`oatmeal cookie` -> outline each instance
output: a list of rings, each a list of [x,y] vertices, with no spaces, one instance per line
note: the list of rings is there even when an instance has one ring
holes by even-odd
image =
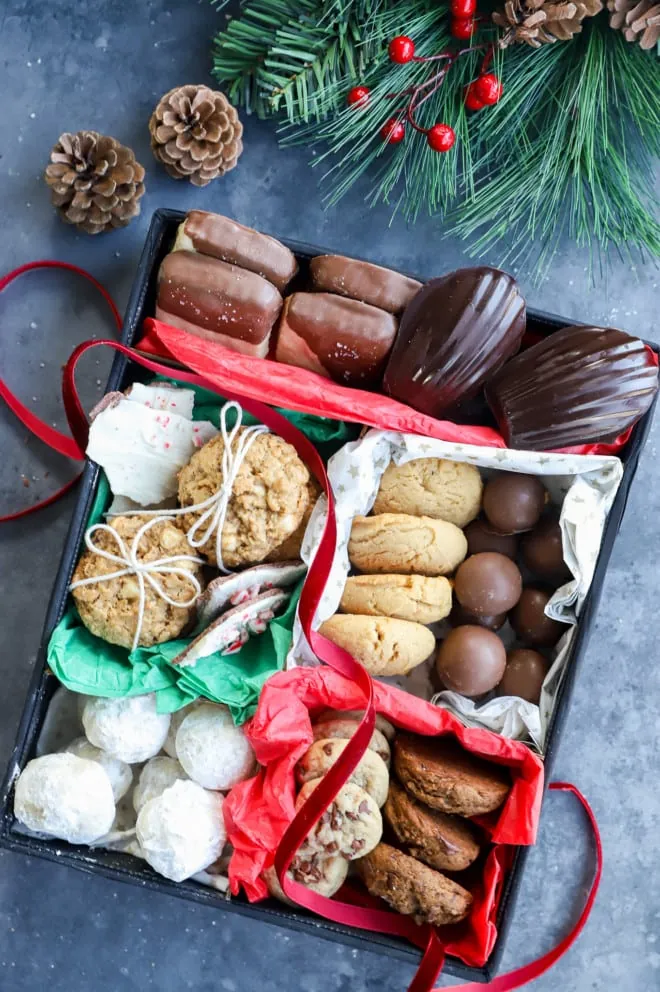
[[[381,898],[400,914],[412,916],[418,924],[429,923],[436,926],[457,923],[467,917],[472,901],[471,893],[455,882],[387,844],[381,843],[368,855],[358,862],[357,869],[368,891],[373,895]]]
[[[417,575],[356,575],[347,578],[340,604],[340,611],[347,613],[374,616],[384,616],[426,624],[437,622],[449,615],[452,605],[452,586],[445,577],[429,577]]]
[[[413,857],[435,869],[453,871],[461,871],[468,867],[479,855],[480,847],[475,830],[466,820],[434,810],[419,802],[393,780],[390,784],[388,797],[383,812],[384,817],[399,841]]]
[[[270,553],[265,560],[269,563],[276,563],[292,561],[300,558],[302,545],[306,529],[317,501],[323,491],[315,479],[311,476],[307,485],[307,500],[301,521],[296,530]]]
[[[296,771],[299,784],[322,777],[336,761],[348,743],[348,740],[336,739],[319,739],[314,742],[298,763]],[[367,750],[348,780],[363,788],[376,802],[379,807],[383,806],[388,796],[389,775],[387,767],[382,759],[373,751]]]
[[[385,617],[376,617],[336,614],[323,623],[319,629],[321,634],[350,653],[363,664],[369,673],[375,676],[405,675],[428,658],[435,649],[435,637],[427,627],[417,623]]]
[[[232,568],[261,562],[295,532],[302,520],[309,501],[308,491],[309,473],[293,447],[277,435],[266,433],[258,436],[251,445],[237,473],[227,510],[221,544],[224,564]],[[222,462],[224,442],[219,434],[192,455],[191,461],[179,472],[179,502],[184,507],[201,503],[219,491],[223,483]],[[216,537],[214,532],[200,550],[211,564],[217,564]],[[193,526],[200,514],[193,513],[184,515],[185,530]]]
[[[399,734],[396,739],[394,753],[394,766],[398,779],[412,796],[429,806],[442,812],[468,817],[473,817],[495,810],[502,805],[511,787],[511,781],[507,769],[473,755],[462,748],[453,740],[446,737],[423,737],[407,734]]]
[[[481,503],[483,484],[478,470],[474,465],[437,458],[418,458],[399,465],[391,462],[381,478],[380,486],[373,509],[373,513],[402,513],[435,518],[453,523],[461,529],[478,516]]]
[[[131,649],[138,621],[140,589],[136,575],[126,575],[73,589],[72,594],[81,619],[91,633],[109,642]],[[169,605],[145,580],[145,600],[144,615],[139,641],[139,646],[149,646],[175,639],[195,617],[195,605],[181,607]],[[143,536],[138,547],[138,560],[145,563],[179,555],[195,555],[178,521],[173,519],[165,519],[154,524]],[[123,566],[86,549],[77,565],[71,582],[114,573]],[[159,573],[153,577],[172,600],[188,602],[195,592],[193,584],[178,574]],[[110,518],[108,526],[118,534],[129,547],[138,530],[152,517],[140,515]],[[93,542],[99,548],[115,555],[121,554],[118,543],[107,531],[99,530],[93,534]],[[203,587],[201,565],[191,561],[174,561],[173,566],[189,571]]]
[[[376,802],[366,791],[350,782],[344,785],[316,825],[312,829],[301,846],[299,855],[306,860],[314,854],[324,857],[335,855],[351,860],[362,857],[378,844],[382,835],[382,817]],[[296,802],[296,810],[300,807],[323,779],[319,778],[308,781],[303,785]]]
[[[360,717],[353,718],[338,716],[334,718],[328,717],[315,723],[312,728],[314,740],[341,739],[346,740],[353,737],[360,723]],[[391,751],[387,737],[376,727],[373,732],[368,748],[379,756],[389,770],[391,759]]]
[[[396,513],[385,513],[371,517],[355,516],[353,523],[348,548],[350,561],[358,570],[368,573],[394,573],[432,576],[449,575],[463,561],[467,553],[467,541],[462,531],[452,523],[425,516],[418,516]]]

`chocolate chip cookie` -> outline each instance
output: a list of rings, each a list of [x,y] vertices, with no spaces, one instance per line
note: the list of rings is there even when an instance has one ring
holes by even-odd
[[[440,926],[459,922],[467,916],[472,902],[472,896],[468,891],[447,877],[385,843],[381,843],[369,854],[357,861],[357,870],[369,892],[373,895],[381,898],[400,914],[412,916],[418,924],[427,923]]]
[[[314,742],[301,759],[296,768],[297,779],[300,784],[322,777],[336,761],[349,742],[345,739],[321,739]],[[387,767],[382,759],[373,751],[367,750],[352,773],[348,781],[356,784],[366,791],[376,802],[379,807],[383,806],[388,796],[389,776]]]
[[[507,769],[473,755],[462,748],[453,740],[447,737],[422,737],[409,734],[398,734],[394,748],[394,767],[399,780],[413,797],[436,810],[465,817],[477,816],[494,810],[502,805],[511,787],[511,781]]]
[[[351,860],[362,857],[378,844],[382,835],[382,817],[376,802],[365,790],[350,782],[344,785],[316,825],[312,829],[300,848],[299,855],[305,859],[315,854],[324,857],[336,855]],[[300,807],[323,779],[317,778],[304,784],[297,799],[296,810]]]
[[[287,875],[316,893],[328,897],[333,896],[343,884],[347,876],[348,870],[348,861],[341,856],[327,857],[323,858],[316,854],[308,857],[298,856],[293,859]],[[289,905],[297,905],[285,896],[273,865],[264,871],[263,877],[272,896]]]
[[[480,849],[476,831],[466,820],[432,809],[412,797],[396,782],[392,781],[383,813],[385,820],[393,830],[397,838],[412,856],[435,869],[451,871],[461,871],[468,867],[479,855]]]
[[[353,737],[360,723],[360,718],[346,718],[336,717],[317,722],[312,728],[314,740],[340,739],[345,740]],[[376,727],[373,732],[368,748],[379,756],[389,770],[391,759],[391,749],[386,736]]]

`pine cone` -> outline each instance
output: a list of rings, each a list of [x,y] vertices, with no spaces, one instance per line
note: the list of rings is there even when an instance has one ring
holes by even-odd
[[[95,234],[127,225],[140,211],[139,199],[145,191],[144,180],[145,169],[136,161],[133,151],[115,139],[92,131],[81,131],[74,134],[63,133],[50,153],[50,162],[45,171],[45,181],[51,189],[51,199],[65,222],[75,225],[87,233]]]
[[[581,31],[583,18],[593,16],[601,11],[603,6],[602,0],[532,0],[507,0],[503,9],[494,12],[492,16],[494,23],[505,30],[499,41],[499,48],[505,48],[514,43],[525,43],[536,49],[543,44],[569,40]]]
[[[637,41],[642,49],[647,50],[654,48],[660,40],[660,3],[649,0],[607,0],[607,6],[610,13],[610,26],[614,29],[622,32],[628,42]]]
[[[169,175],[176,179],[187,178],[192,184],[202,187],[234,168],[243,149],[242,140],[243,128],[236,110],[222,93],[214,91],[203,85],[186,85],[171,90],[162,97],[150,119],[151,147],[156,158],[163,163]]]

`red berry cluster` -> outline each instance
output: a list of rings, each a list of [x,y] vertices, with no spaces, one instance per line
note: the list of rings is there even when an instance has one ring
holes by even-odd
[[[428,128],[421,127],[415,120],[415,113],[419,106],[436,92],[453,64],[460,56],[479,49],[486,50],[479,77],[467,86],[464,99],[467,109],[475,111],[497,103],[502,95],[503,85],[495,74],[487,71],[493,56],[493,44],[483,44],[456,51],[447,51],[431,56],[417,56],[414,41],[405,34],[394,38],[389,42],[388,53],[391,61],[398,64],[413,62],[440,62],[443,66],[421,84],[411,86],[399,93],[388,94],[387,98],[394,99],[405,96],[409,97],[407,107],[396,116],[390,117],[380,129],[380,134],[384,142],[396,145],[405,138],[406,122],[417,131],[424,134],[430,148],[437,152],[449,152],[457,138],[451,125],[439,122]],[[474,31],[476,23],[476,0],[451,0],[451,34],[458,39],[469,39]],[[370,98],[370,92],[367,86],[359,85],[349,90],[346,103],[358,107],[366,107]]]

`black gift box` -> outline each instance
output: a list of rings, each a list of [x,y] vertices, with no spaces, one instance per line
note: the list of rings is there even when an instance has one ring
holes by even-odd
[[[420,952],[404,940],[356,930],[315,917],[305,911],[290,909],[272,900],[252,905],[242,898],[226,900],[217,892],[192,882],[174,884],[154,872],[142,860],[107,850],[73,846],[58,840],[41,840],[16,831],[13,813],[13,784],[17,774],[34,755],[35,747],[50,701],[59,682],[46,669],[46,649],[51,633],[65,611],[68,589],[99,478],[99,468],[88,461],[83,474],[76,503],[45,620],[41,644],[12,755],[0,792],[0,845],[8,849],[70,865],[75,868],[162,891],[206,905],[219,905],[222,909],[360,948],[392,955],[414,965],[419,962]],[[628,497],[653,416],[655,403],[634,429],[622,455],[624,475],[608,519],[592,584],[583,608],[548,733],[545,761],[547,784],[555,754],[596,613],[611,551],[623,518]],[[162,259],[170,247],[184,214],[173,210],[157,210],[153,216],[125,316],[122,341],[129,346],[138,339],[143,319],[154,314],[157,272]],[[469,968],[456,959],[448,958],[445,972],[466,980],[489,981],[498,969],[530,848],[518,848],[504,885],[497,916],[498,939],[485,968]],[[120,354],[114,360],[106,391],[121,389],[144,373]],[[528,309],[528,330],[534,334],[548,335],[575,322]],[[298,257],[303,276],[309,259],[328,250],[305,244],[286,242]]]

